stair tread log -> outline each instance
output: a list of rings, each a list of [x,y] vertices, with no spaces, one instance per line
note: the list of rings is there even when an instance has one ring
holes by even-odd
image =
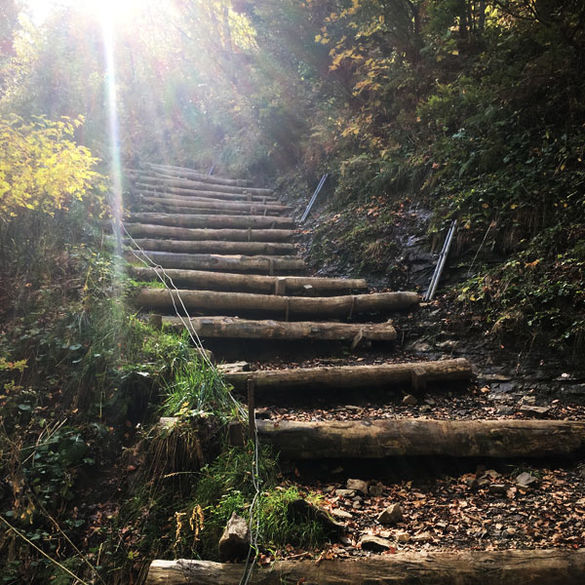
[[[294,459],[357,458],[380,458],[400,456],[486,457],[495,458],[573,456],[582,452],[585,445],[585,422],[576,422],[557,420],[521,420],[511,419],[489,420],[475,420],[386,419],[378,420],[310,422],[280,421],[256,421],[261,440],[270,441],[283,457]]]
[[[142,199],[145,203],[167,207],[179,207],[187,209],[214,209],[238,212],[245,212],[254,215],[260,215],[264,214],[271,215],[277,215],[291,210],[289,206],[275,204],[273,205],[267,204],[240,202],[235,202],[201,198],[195,198],[191,199],[157,196],[159,197],[145,196]]]
[[[150,239],[138,238],[133,241],[144,250],[167,252],[187,253],[208,252],[253,255],[261,254],[268,255],[290,255],[296,252],[295,244],[272,242],[223,241],[209,240],[182,240]]]
[[[582,585],[585,572],[585,549],[573,550],[551,549],[545,550],[470,551],[444,552],[400,552],[388,555],[346,559],[325,560],[318,562],[311,560],[284,560],[273,563],[268,567],[256,567],[249,585],[274,585],[308,583],[323,585],[448,585],[455,584],[467,585]],[[209,561],[179,559],[170,561],[154,560],[150,566],[145,585],[230,585],[238,583],[244,573],[244,565],[240,563],[225,564]]]
[[[250,320],[231,317],[217,316],[219,317],[208,317],[190,318],[189,323],[193,330],[203,339],[215,339],[219,338],[232,339],[302,340],[307,339],[337,341],[352,341],[356,335],[361,334],[363,339],[379,341],[394,341],[397,335],[394,327],[391,323],[367,324],[303,321]],[[163,317],[163,324],[174,327],[184,327],[183,322],[177,317]]]
[[[358,313],[384,313],[409,309],[418,303],[419,297],[417,293],[408,292],[378,293],[359,295],[348,295],[329,297],[303,297],[268,295],[249,293],[180,290],[179,294],[187,309],[200,312],[212,311],[216,314],[220,311],[282,312],[291,315],[317,315],[321,317],[342,316],[348,317]],[[137,306],[161,309],[169,309],[172,305],[171,295],[178,294],[162,289],[142,289],[135,298]]]
[[[214,240],[237,241],[280,242],[288,240],[297,233],[293,230],[281,229],[213,229],[190,228],[144,223],[134,223],[129,222],[125,223],[126,230],[133,236],[149,236],[163,238],[172,238],[184,240]]]
[[[251,194],[265,196],[269,197],[273,196],[273,189],[257,188],[249,186],[244,187],[240,186],[233,186],[194,180],[185,178],[169,177],[142,174],[136,175],[136,180],[142,184],[155,185],[193,189],[210,190],[210,185],[213,185],[213,190],[219,192],[238,194]]]
[[[274,294],[278,283],[283,283],[282,287],[287,294],[307,294],[309,286],[311,292],[328,293],[346,293],[355,290],[367,290],[367,282],[363,279],[351,279],[293,276],[244,275],[235,273],[225,273],[191,270],[167,269],[167,273],[173,280],[176,285],[208,290],[222,290],[245,291],[270,294]],[[156,276],[151,268],[130,267],[131,274],[139,280],[145,281]],[[135,240],[140,244],[143,240]]]
[[[253,186],[253,181],[246,179],[229,178],[217,175],[209,175],[200,171],[183,167],[177,167],[169,165],[156,165],[153,163],[148,163],[139,168],[133,167],[126,167],[124,170],[124,175],[130,177],[151,176],[165,178],[188,178],[192,180],[213,184],[241,187],[249,187]]]
[[[156,263],[164,268],[175,269],[210,270],[220,271],[274,273],[299,272],[305,270],[306,266],[302,258],[293,255],[285,256],[226,254],[196,254],[162,252],[151,250],[145,250],[145,254]],[[171,301],[164,289],[154,289],[159,292],[148,295],[143,298],[154,301],[156,307]],[[188,293],[189,303],[196,303],[198,298],[194,294],[202,291],[182,291]],[[133,255],[130,251],[125,254],[128,261],[133,261]],[[206,292],[212,295],[221,295],[222,293]],[[187,299],[182,292],[183,300]],[[223,293],[232,295],[239,293]]]
[[[227,215],[181,214],[146,212],[132,213],[131,221],[138,223],[151,223],[178,227],[195,228],[236,228],[240,229],[251,228],[291,228],[295,226],[294,221],[288,217],[281,217],[249,216]]]
[[[158,188],[154,186],[137,183],[131,188],[133,192],[147,194],[154,194],[166,197],[180,197],[186,199],[202,198],[209,199],[238,202],[277,203],[278,199],[272,196],[259,195],[255,194],[237,194],[214,191],[210,185],[208,189],[191,189],[175,187],[162,186]]]
[[[150,202],[145,200],[139,206],[139,210],[143,212],[156,212],[182,214],[204,214],[208,215],[221,213],[223,210],[227,214],[241,214],[244,216],[263,216],[267,218],[279,218],[283,216],[278,212],[256,209],[251,214],[249,209],[222,209],[221,207],[213,206],[199,205],[196,207],[188,207],[172,204],[167,205],[165,202]]]
[[[218,175],[210,175],[190,168],[173,165],[162,165],[155,163],[148,163],[145,167],[156,170],[155,172],[173,176],[190,176],[195,178],[200,181],[220,184],[242,186],[250,186],[252,181],[245,179],[238,179],[225,177]]]
[[[412,372],[415,368],[423,371],[425,378],[428,382],[469,380],[473,376],[471,363],[464,358],[437,361],[348,366],[326,366],[307,368],[294,368],[271,370],[263,370],[235,373],[226,376],[227,381],[237,388],[242,389],[246,387],[247,380],[253,380],[257,389],[272,389],[280,387],[296,387],[315,386],[332,389],[371,386],[384,386],[402,384],[410,385]]]

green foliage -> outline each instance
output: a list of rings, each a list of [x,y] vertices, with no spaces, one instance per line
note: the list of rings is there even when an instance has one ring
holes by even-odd
[[[252,480],[253,458],[253,447],[250,443],[246,448],[234,448],[226,450],[211,464],[202,470],[202,474],[194,493],[193,501],[186,509],[185,515],[197,506],[201,509],[202,521],[198,535],[199,545],[191,554],[198,552],[205,557],[217,558],[217,543],[227,521],[233,512],[245,518],[249,518],[250,506],[254,493]],[[277,460],[274,454],[266,445],[260,451],[259,462],[260,466],[259,473],[261,492],[256,505],[254,518],[260,520],[259,542],[263,549],[273,549],[289,545],[312,548],[321,544],[330,536],[322,522],[309,514],[297,513],[291,508],[291,504],[305,498],[311,503],[318,504],[318,497],[302,493],[294,486],[284,488],[277,486]]]
[[[231,418],[234,414],[235,405],[227,387],[217,370],[200,358],[196,358],[193,362],[182,365],[176,372],[173,379],[166,385],[165,394],[162,410],[165,416],[189,415],[212,412],[225,418]]]
[[[268,548],[290,545],[304,549],[313,549],[324,543],[330,535],[323,523],[308,513],[297,513],[291,505],[304,498],[311,503],[318,505],[319,497],[301,492],[296,486],[285,488],[277,488],[263,494],[259,501],[259,509],[258,514],[260,522],[260,531],[263,544]]]

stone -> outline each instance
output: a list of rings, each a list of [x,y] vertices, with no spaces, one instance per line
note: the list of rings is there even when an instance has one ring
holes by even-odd
[[[414,406],[418,404],[418,401],[416,397],[411,394],[406,394],[402,400],[402,404],[406,406]]]
[[[353,518],[352,514],[344,510],[338,508],[334,508],[336,509],[331,510],[331,515],[335,518],[341,520],[348,520]]]
[[[457,348],[459,344],[456,340],[449,339],[442,342],[439,342],[435,344],[437,348],[446,350],[453,349]]]
[[[432,534],[429,532],[422,532],[411,537],[411,540],[416,543],[426,542],[432,540],[433,538]]]
[[[401,506],[396,503],[389,506],[378,515],[377,519],[381,524],[386,525],[391,525],[395,524],[399,522],[403,519],[403,512]]]
[[[528,472],[523,472],[516,477],[516,484],[518,487],[525,488],[529,487],[539,480]]]
[[[423,342],[417,342],[409,346],[409,350],[416,352],[428,352],[432,349],[429,343]]]
[[[372,535],[364,535],[359,542],[359,546],[364,550],[375,552],[381,552],[391,549],[392,543],[387,539]]]
[[[356,492],[354,489],[344,489],[340,488],[342,489],[336,489],[335,491],[335,495],[341,497],[347,498],[351,498],[355,496]]]
[[[358,479],[348,479],[346,486],[348,490],[354,490],[364,495],[368,495],[368,482]]]
[[[519,410],[521,413],[536,417],[541,417],[546,416],[550,412],[551,408],[547,406],[541,406],[526,404],[522,404]]]
[[[219,541],[219,557],[222,562],[228,561],[241,560],[245,558],[248,553],[250,545],[250,533],[247,521],[233,512],[229,520]]]
[[[373,496],[374,497],[381,497],[384,491],[384,484],[380,482],[375,482],[371,484],[370,484],[368,489],[369,495]]]
[[[411,537],[410,536],[407,532],[401,531],[399,531],[395,533],[395,537],[396,541],[400,543],[404,543],[409,542]]]

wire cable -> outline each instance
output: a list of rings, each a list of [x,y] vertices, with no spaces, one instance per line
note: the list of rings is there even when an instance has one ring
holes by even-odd
[[[205,364],[218,374],[218,370],[208,356],[197,332],[191,324],[191,318],[180,293],[172,278],[161,265],[153,261],[127,230],[123,222],[119,222],[126,236],[139,253],[130,247],[131,253],[144,265],[153,269],[157,277],[169,292],[175,313],[187,331],[192,342],[199,352]],[[257,511],[261,483],[259,468],[259,441],[257,428],[254,423],[254,452],[252,466],[252,481],[254,492],[249,512],[250,545],[243,573],[239,585],[248,585],[259,554],[260,515]],[[218,375],[219,380],[226,394],[234,404],[240,416],[245,417],[246,413],[245,409],[232,395],[222,377]],[[179,302],[184,315],[180,312],[175,299],[175,295]]]

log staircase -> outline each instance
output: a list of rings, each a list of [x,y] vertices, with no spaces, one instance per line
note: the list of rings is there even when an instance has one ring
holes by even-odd
[[[307,269],[293,242],[296,224],[289,207],[280,203],[270,189],[254,188],[246,181],[210,176],[186,168],[152,164],[141,170],[127,171],[136,201],[135,209],[125,222],[126,230],[149,258],[164,268],[179,289],[178,293],[159,288],[145,288],[135,297],[138,308],[162,314],[162,323],[180,329],[186,322],[174,314],[178,294],[191,316],[187,325],[203,340],[278,340],[282,343],[304,341],[343,342],[357,352],[364,341],[392,342],[398,337],[392,321],[380,321],[397,312],[415,311],[419,298],[415,292],[368,292],[366,282],[360,279],[323,278],[306,275]],[[286,459],[296,460],[357,457],[376,459],[398,456],[444,456],[502,458],[576,455],[585,448],[585,423],[550,420],[479,420],[453,421],[406,418],[396,420],[327,422],[256,421],[260,441],[271,441]],[[448,583],[518,585],[576,584],[585,582],[585,553],[581,551],[530,551],[398,554],[383,558],[325,561],[319,567],[307,561],[277,563],[272,569],[257,569],[250,583]],[[243,371],[226,367],[226,378],[238,392],[251,383],[265,401],[278,401],[279,389],[313,388],[327,394],[343,389],[406,387],[415,393],[435,384],[470,382],[473,368],[465,358],[427,362]],[[146,583],[218,584],[238,583],[243,567],[202,561],[153,561]],[[138,281],[152,280],[153,269],[131,264],[129,271]]]

